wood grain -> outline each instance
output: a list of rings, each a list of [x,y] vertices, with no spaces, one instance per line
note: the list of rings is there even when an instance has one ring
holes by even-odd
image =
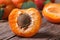
[[[13,36],[15,35],[12,33],[8,24],[8,22],[1,22],[0,25],[0,39],[7,39]]]
[[[42,18],[42,24],[40,29],[37,34],[30,38],[25,38],[17,36],[12,32],[9,26],[8,21],[0,20],[0,40],[60,40],[60,24],[56,24],[48,22],[45,18]],[[60,0],[55,0],[56,3],[60,3]]]
[[[0,22],[0,39],[3,40],[29,40],[27,39],[32,40],[48,40],[48,39],[52,40],[53,38],[53,40],[58,39],[60,38],[60,24],[56,24],[48,22],[45,18],[41,19],[43,20],[42,23],[41,27],[37,34],[30,38],[25,38],[16,36],[11,30],[9,26],[8,22]]]

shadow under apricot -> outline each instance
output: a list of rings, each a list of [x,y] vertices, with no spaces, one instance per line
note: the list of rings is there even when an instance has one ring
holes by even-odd
[[[37,33],[37,34],[29,38],[50,38],[54,36],[53,34],[43,33]],[[26,37],[16,36],[20,38],[24,38]]]

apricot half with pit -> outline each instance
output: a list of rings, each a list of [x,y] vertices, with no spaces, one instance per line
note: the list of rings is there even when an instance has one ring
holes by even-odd
[[[37,9],[33,8],[28,8],[30,9],[16,9],[12,10],[12,11],[9,16],[9,24],[12,30],[16,35],[24,37],[31,37],[37,33],[41,26],[41,20],[42,22],[41,18],[40,13]]]

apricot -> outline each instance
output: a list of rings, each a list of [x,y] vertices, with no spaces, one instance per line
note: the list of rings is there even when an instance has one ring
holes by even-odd
[[[53,23],[60,23],[60,4],[53,3],[49,3],[45,5],[42,12],[43,16],[49,21]]]
[[[34,8],[31,8],[27,9],[16,9],[12,10],[12,11],[9,16],[9,24],[11,28],[11,29],[16,35],[24,37],[31,37],[37,33],[41,26],[41,22],[42,20],[41,19],[40,12]]]

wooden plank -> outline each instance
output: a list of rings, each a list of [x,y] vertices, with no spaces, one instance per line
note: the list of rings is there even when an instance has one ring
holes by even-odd
[[[13,31],[12,33],[8,24],[8,22],[0,22],[0,39],[7,39],[14,36]]]
[[[50,34],[59,35],[60,35],[60,24],[56,24],[48,22],[45,18],[43,18],[43,22],[41,27],[43,27],[38,31],[41,32],[46,32]]]
[[[3,19],[3,22],[1,19],[0,24],[0,40],[60,40],[60,24],[54,24],[49,22],[45,19],[43,17],[42,22],[42,24],[40,29],[38,33],[34,36],[30,38],[24,38],[16,36],[11,30],[7,21],[6,23]],[[60,3],[60,0],[57,0],[54,2],[59,3]]]
[[[37,34],[31,38],[23,38],[16,36],[15,37],[10,39],[11,40],[29,40],[27,39],[32,40],[50,40],[54,39],[52,40],[59,39],[60,37],[60,24],[54,24],[49,22],[45,19],[43,17],[42,21],[43,20],[41,27],[41,28]]]
[[[51,40],[56,38],[56,39],[59,39],[60,38],[60,24],[53,24],[53,23],[48,22],[46,19],[43,18],[42,20],[43,20],[42,24],[40,29],[39,32],[34,36],[32,38],[22,38],[14,35],[13,32],[10,29],[8,22],[0,22],[0,39],[3,39],[3,40],[24,40],[25,39],[25,40],[28,40],[29,39],[29,40],[40,40],[41,39],[41,40],[44,40],[45,39],[47,40],[47,39],[51,39]],[[57,36],[55,37],[55,36]],[[54,37],[54,38],[53,37]],[[58,37],[58,38],[57,37]],[[52,38],[52,39],[51,38]]]
[[[54,24],[47,21],[47,20],[43,18],[42,20],[43,20],[41,27],[41,28],[37,34],[31,38],[26,38],[26,40],[31,39],[29,40],[36,38],[38,38],[36,40],[40,38],[41,40],[42,38],[42,40],[46,38],[47,39],[56,35],[60,35],[60,24]],[[12,33],[8,24],[8,22],[2,22],[4,23],[0,23],[1,24],[0,27],[0,39],[4,39],[5,40],[9,39],[12,40],[19,39],[20,40],[21,38],[21,37],[16,36]],[[25,39],[24,37],[23,39]]]
[[[17,37],[15,37],[9,40],[47,40],[47,38],[22,38],[15,36]]]

